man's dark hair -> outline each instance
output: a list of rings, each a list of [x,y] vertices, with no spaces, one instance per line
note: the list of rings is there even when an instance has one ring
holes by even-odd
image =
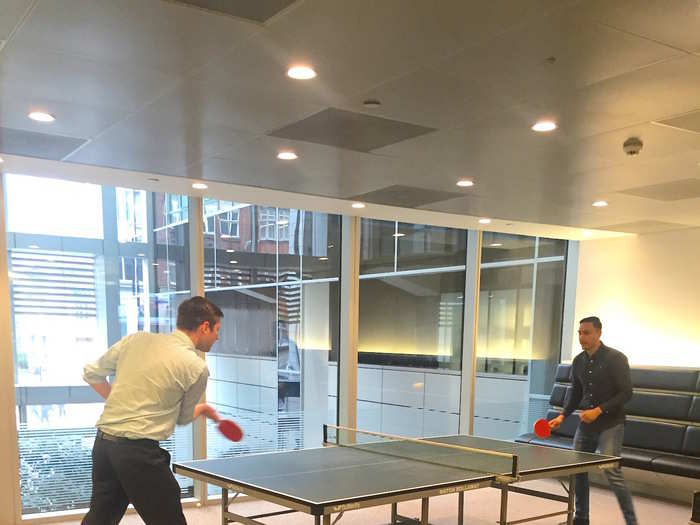
[[[589,316],[591,317],[586,317],[580,320],[579,323],[591,323],[597,330],[601,330],[602,329],[602,325],[601,321],[598,317],[594,316]]]
[[[195,331],[203,322],[208,322],[212,329],[216,324],[224,315],[220,308],[206,298],[199,296],[195,296],[180,304],[178,308],[177,321],[177,328],[182,330],[191,331]]]

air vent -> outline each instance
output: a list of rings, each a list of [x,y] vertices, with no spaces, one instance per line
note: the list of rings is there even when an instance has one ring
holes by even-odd
[[[642,220],[640,221],[604,226],[598,226],[595,228],[620,232],[642,234],[663,232],[689,228],[693,226],[682,224],[651,220]]]
[[[435,131],[436,129],[394,120],[347,111],[335,108],[329,108],[307,118],[271,132],[267,135],[288,139],[327,145],[354,151],[367,152],[405,140]]]
[[[463,193],[440,191],[422,188],[399,185],[393,185],[374,191],[365,194],[349,197],[350,200],[355,200],[364,202],[410,208],[414,208],[455,198],[460,198],[465,197]]]
[[[260,23],[264,23],[271,18],[294,3],[297,0],[173,0],[177,3],[184,4],[200,8],[209,11],[216,12]]]
[[[34,157],[52,160],[61,160],[87,141],[81,139],[26,131],[17,129],[0,127],[0,152],[7,154]]]
[[[676,201],[688,199],[700,198],[700,178],[690,178],[670,182],[638,187],[620,191],[620,193],[661,201]]]

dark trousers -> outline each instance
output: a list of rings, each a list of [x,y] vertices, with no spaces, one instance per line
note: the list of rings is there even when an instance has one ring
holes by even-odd
[[[82,525],[115,525],[119,523],[127,508],[128,504],[132,504],[146,525],[186,525],[180,499],[180,488],[170,468],[170,453],[160,448],[158,442],[149,440],[110,439],[99,431],[92,452],[92,493],[89,511],[82,521]]]

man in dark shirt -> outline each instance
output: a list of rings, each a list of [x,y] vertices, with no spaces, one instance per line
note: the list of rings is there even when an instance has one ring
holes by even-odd
[[[561,414],[548,423],[552,429],[558,428],[566,417],[580,407],[580,422],[574,438],[574,450],[586,452],[593,452],[620,457],[623,442],[625,415],[624,405],[633,396],[628,361],[624,354],[603,344],[601,340],[602,323],[598,317],[586,317],[580,321],[578,335],[583,351],[574,358],[571,369],[572,389]],[[603,470],[617,498],[627,525],[638,525],[631,497],[620,467]],[[589,482],[587,474],[578,474],[575,481],[576,511],[573,525],[589,525]]]

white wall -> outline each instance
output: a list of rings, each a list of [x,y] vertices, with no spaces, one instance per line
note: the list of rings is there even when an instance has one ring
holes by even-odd
[[[700,367],[700,227],[684,230],[603,240],[585,241],[580,243],[576,301],[576,322],[584,316],[599,315],[603,324],[603,342],[626,353],[632,365]],[[571,347],[574,355],[581,351],[575,331]]]

